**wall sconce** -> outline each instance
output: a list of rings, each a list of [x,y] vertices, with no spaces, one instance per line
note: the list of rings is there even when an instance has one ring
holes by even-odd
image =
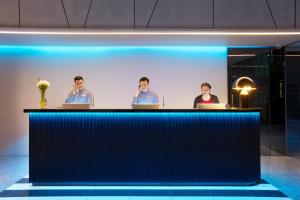
[[[249,93],[250,93],[257,89],[256,88],[254,81],[251,78],[247,77],[239,77],[233,84],[232,89],[238,92],[240,98],[239,101],[239,107],[242,108],[248,108],[249,106]]]

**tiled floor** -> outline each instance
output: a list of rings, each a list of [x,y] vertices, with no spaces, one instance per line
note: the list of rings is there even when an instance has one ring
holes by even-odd
[[[21,178],[27,175],[29,170],[29,165],[28,156],[0,156],[0,191],[4,190],[6,188],[10,185],[16,182]]]
[[[275,156],[267,156],[261,158],[262,178],[264,179],[279,189],[293,199],[295,199],[300,200],[300,158],[291,157]]]
[[[208,199],[212,200],[219,199],[257,199],[274,198],[287,200],[290,199],[276,188],[264,181],[261,184],[253,186],[32,186],[32,184],[28,182],[28,178],[24,178],[17,182],[0,193],[0,199],[5,198],[24,199],[24,198],[33,200],[37,198],[41,199],[62,199],[62,198],[75,196],[82,199],[146,199],[166,199],[170,200],[177,199]]]
[[[32,199],[25,196],[34,196],[33,199],[149,199],[225,199],[289,199],[276,189],[277,188],[293,199],[300,199],[300,160],[289,157],[262,157],[262,177],[272,185],[265,183],[256,186],[246,187],[227,187],[205,186],[183,187],[185,188],[175,187],[126,187],[85,186],[60,186],[62,187],[54,186],[50,187],[42,186],[31,186],[26,177],[14,185],[18,180],[28,174],[28,156],[6,156],[0,158],[0,190],[7,189],[1,193],[0,200],[5,199]]]

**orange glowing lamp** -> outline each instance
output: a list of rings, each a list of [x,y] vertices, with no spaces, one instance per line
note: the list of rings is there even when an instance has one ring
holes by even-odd
[[[249,106],[249,94],[253,92],[256,88],[254,81],[251,78],[247,77],[239,77],[234,83],[232,89],[238,92],[240,97],[239,106],[242,108],[248,108]]]

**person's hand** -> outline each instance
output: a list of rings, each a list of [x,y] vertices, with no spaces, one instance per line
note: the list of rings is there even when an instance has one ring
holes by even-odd
[[[140,94],[141,90],[138,89],[136,92],[134,97],[138,97]]]
[[[79,91],[73,83],[73,87],[72,92],[74,96],[78,91],[79,93]]]

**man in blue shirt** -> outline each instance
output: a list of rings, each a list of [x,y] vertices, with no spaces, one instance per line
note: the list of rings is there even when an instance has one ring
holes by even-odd
[[[82,103],[93,104],[93,98],[92,93],[85,89],[83,85],[83,77],[81,76],[76,76],[74,79],[73,89],[69,94],[66,100],[65,99],[65,103],[74,103],[74,104],[78,103]]]
[[[132,103],[135,104],[158,104],[159,102],[157,94],[151,91],[150,92],[149,85],[149,79],[146,77],[142,77],[139,82],[139,88],[136,92]]]

